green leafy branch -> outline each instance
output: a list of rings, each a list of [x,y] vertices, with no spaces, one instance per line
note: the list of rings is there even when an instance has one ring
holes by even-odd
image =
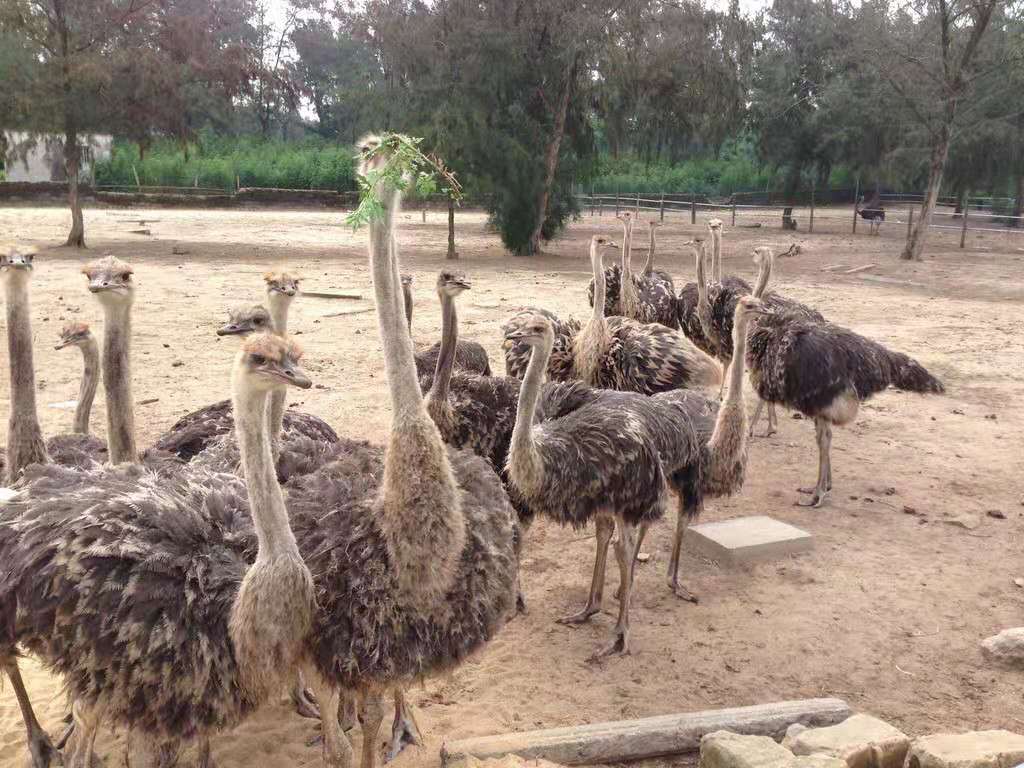
[[[438,156],[425,154],[418,148],[423,139],[395,133],[381,135],[379,143],[360,154],[359,159],[363,163],[379,156],[385,157],[385,163],[363,175],[357,174],[359,190],[359,205],[346,219],[346,223],[355,230],[372,221],[383,217],[384,211],[377,194],[379,190],[389,187],[404,192],[413,186],[417,195],[426,197],[439,191],[457,203],[462,197],[462,186],[452,172]]]

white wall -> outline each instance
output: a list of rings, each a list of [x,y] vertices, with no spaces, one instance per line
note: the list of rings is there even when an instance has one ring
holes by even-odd
[[[5,176],[8,181],[36,182],[43,181],[65,181],[66,175],[63,160],[63,136],[7,131],[3,132],[8,146],[5,161]],[[92,177],[92,160],[110,158],[112,137],[108,135],[93,135],[79,138],[82,148],[82,161],[79,179],[88,182]]]

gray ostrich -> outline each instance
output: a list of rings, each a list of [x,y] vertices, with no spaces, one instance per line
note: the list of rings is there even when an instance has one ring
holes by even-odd
[[[232,434],[231,400],[222,400],[186,414],[155,442],[154,448],[177,456],[184,461],[190,461],[208,449],[216,448],[216,452],[207,457],[208,466],[230,472],[238,464],[238,449]],[[242,335],[268,330],[283,334],[287,332],[289,310],[298,290],[298,278],[282,269],[264,273],[269,310],[258,304],[233,309],[229,314],[229,321],[217,330],[217,336]],[[284,408],[283,395],[272,401],[269,411],[275,443],[275,455],[287,456],[291,439],[303,446],[306,453],[322,443],[335,444],[339,439],[335,431],[321,419],[310,414]],[[288,473],[279,473],[279,477],[286,480]],[[216,446],[222,439],[229,444]]]
[[[530,347],[524,343],[515,341],[516,331],[538,314],[545,316],[552,324],[555,337],[554,346],[548,363],[548,378],[552,381],[568,381],[572,379],[574,359],[573,345],[575,337],[583,325],[579,321],[571,317],[565,320],[559,319],[557,315],[545,309],[526,306],[502,324],[501,328],[506,365],[506,375],[518,379],[524,376],[530,357]]]
[[[656,222],[649,222],[649,248],[647,260],[643,271],[638,275],[632,274],[631,255],[625,255],[623,261],[628,279],[621,279],[620,298],[621,314],[642,323],[656,323],[670,327],[675,327],[677,313],[673,280],[666,272],[654,270],[654,252],[656,241],[655,236]],[[634,222],[628,222],[629,235],[628,239],[631,245]]]
[[[676,389],[718,385],[722,382],[722,368],[713,358],[696,347],[682,332],[657,323],[643,324],[624,317],[604,317],[604,273],[601,249],[614,244],[599,236],[593,236],[590,248],[591,261],[595,282],[595,297],[592,316],[573,339],[573,376],[593,387],[650,394]]]
[[[72,322],[65,325],[55,349],[59,350],[70,347],[77,347],[82,353],[83,368],[72,428],[72,434],[55,436],[47,440],[47,450],[54,462],[64,466],[86,466],[93,461],[101,463],[107,459],[107,444],[90,433],[90,416],[100,377],[99,346],[87,323],[81,322]]]
[[[814,420],[819,451],[818,483],[812,488],[798,489],[810,498],[797,502],[802,506],[821,506],[832,486],[830,453],[832,426],[848,424],[857,416],[860,403],[891,386],[919,393],[943,393],[944,385],[915,360],[902,353],[891,351],[880,344],[843,327],[783,312],[765,316],[750,330],[746,358],[752,384],[762,401],[791,408]]]
[[[18,694],[35,768],[45,768],[55,751],[36,720],[16,668],[16,645],[40,657],[62,679],[74,702],[74,734],[65,755],[65,766],[88,768],[97,731],[103,720],[125,727],[132,735],[132,748],[157,765],[171,765],[181,740],[200,739],[199,766],[209,765],[209,735],[234,726],[275,694],[307,652],[315,602],[312,577],[300,554],[274,474],[266,415],[268,395],[287,385],[310,387],[310,381],[296,365],[301,351],[287,339],[261,335],[248,340],[237,357],[232,376],[236,421],[248,482],[188,467],[164,477],[132,464],[77,472],[50,465],[31,466],[18,484],[16,497],[0,507],[0,554],[10,573],[0,587],[0,660]]]
[[[455,348],[454,366],[460,370],[487,376],[492,375],[487,352],[479,342],[458,339]],[[442,342],[437,342],[428,348],[414,353],[418,376],[422,377],[433,373],[437,365]],[[412,326],[412,318],[414,305],[412,293],[412,275],[402,274],[401,281],[405,314],[410,334]]]
[[[325,762],[333,766],[350,766],[353,752],[338,723],[338,700],[357,694],[362,700],[363,768],[376,764],[378,731],[383,718],[382,694],[422,677],[449,671],[493,637],[514,610],[516,580],[515,517],[497,475],[483,458],[446,447],[425,406],[416,372],[411,339],[404,314],[396,249],[392,247],[400,193],[380,171],[391,155],[379,139],[369,136],[358,144],[363,154],[362,175],[378,179],[372,190],[384,216],[370,223],[369,257],[393,418],[382,471],[378,475],[371,455],[342,456],[315,473],[293,480],[288,502],[299,545],[316,579],[319,607],[306,679],[315,692],[321,715]]]

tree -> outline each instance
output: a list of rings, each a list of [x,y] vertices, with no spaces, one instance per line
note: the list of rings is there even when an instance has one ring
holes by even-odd
[[[909,120],[923,136],[928,148],[927,181],[920,214],[911,231],[900,258],[910,260],[921,259],[927,230],[937,203],[950,150],[958,131],[958,118],[966,106],[970,112],[975,106],[977,78],[997,64],[981,44],[994,16],[1006,8],[1005,0],[921,0],[917,3],[890,7],[886,1],[878,3],[872,14],[863,16],[863,35],[859,46],[880,86],[890,92],[901,104]]]

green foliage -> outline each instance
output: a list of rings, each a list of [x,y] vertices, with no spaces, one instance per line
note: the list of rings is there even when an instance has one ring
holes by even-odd
[[[142,185],[163,186],[197,186],[234,190],[237,177],[242,187],[264,187],[290,189],[328,189],[350,191],[356,189],[353,149],[314,138],[300,142],[262,141],[253,137],[218,137],[204,133],[198,145],[188,145],[187,156],[183,144],[165,140],[155,142],[140,160],[139,146],[123,142],[115,142],[110,159],[96,163],[96,180],[99,185],[135,185],[133,165]]]

